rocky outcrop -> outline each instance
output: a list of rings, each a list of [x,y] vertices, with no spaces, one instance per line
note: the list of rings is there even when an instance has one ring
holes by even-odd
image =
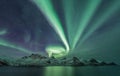
[[[8,66],[8,63],[3,61],[0,61],[0,66]]]

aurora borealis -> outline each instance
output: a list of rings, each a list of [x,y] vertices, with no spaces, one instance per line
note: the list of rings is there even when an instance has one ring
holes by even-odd
[[[3,35],[7,33],[7,30],[5,29],[1,29],[0,31],[0,35]]]
[[[40,9],[43,13],[43,15],[44,13],[46,17],[50,23],[50,24],[55,30],[57,34],[58,32],[58,34],[66,48],[66,51],[68,54],[69,48],[70,50],[69,45],[66,38],[64,31],[62,27],[62,25],[59,20],[59,19],[56,14],[52,5],[51,0],[33,0],[34,2]],[[52,51],[50,52],[55,52],[53,51]],[[46,5],[47,5],[47,6],[46,7]],[[58,55],[59,55],[59,54],[58,53]]]
[[[119,38],[120,40],[120,34],[119,36],[120,30],[120,0],[68,0],[16,0],[12,0],[14,1],[6,0],[0,0],[0,46],[1,50],[0,55],[3,56],[22,56],[23,53],[27,54],[36,53],[40,53],[47,55],[47,53],[51,54],[51,52],[57,57],[61,57],[66,55],[71,56],[78,56],[86,58],[92,57],[108,59],[109,60],[113,59],[117,61],[119,61],[120,47],[119,48],[120,43]],[[8,49],[11,48],[10,50]],[[10,52],[9,54],[7,53]]]
[[[95,0],[97,1],[89,0],[84,6],[86,7],[77,7],[79,8],[75,7],[76,6],[78,6],[83,3],[81,2],[78,4],[73,1],[75,0],[70,0],[70,3],[68,3],[68,2],[63,0],[63,3],[65,8],[64,11],[65,9],[66,22],[68,30],[69,31],[71,31],[67,33],[69,33],[69,40],[71,44],[72,49],[74,49],[77,44],[78,41],[79,43],[79,39],[80,39],[82,34],[89,22],[92,16],[96,10],[99,5],[101,1],[102,0]],[[74,22],[72,22],[73,19],[75,19],[77,20]],[[77,16],[77,19],[76,19],[76,15],[81,17],[78,18]],[[78,33],[76,35],[73,33]],[[75,6],[74,5],[74,4],[77,4]],[[71,7],[72,8],[69,7],[70,5]],[[73,12],[76,11],[78,12],[74,12],[76,13]],[[71,27],[74,26],[76,27]],[[80,10],[78,11],[76,10]],[[74,35],[74,39],[73,37]]]
[[[69,53],[67,52],[66,51],[63,47],[57,46],[50,46],[46,47],[46,50],[50,58],[51,57],[53,56],[57,58],[60,57],[61,57],[65,56]]]

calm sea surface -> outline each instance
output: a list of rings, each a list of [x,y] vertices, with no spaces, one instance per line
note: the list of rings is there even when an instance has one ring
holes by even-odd
[[[40,68],[32,67],[26,67],[28,68],[22,67],[17,68],[19,67],[0,67],[0,76],[120,76],[120,66],[101,66],[93,67],[91,66],[77,67],[61,66],[52,66],[50,67],[38,67]]]

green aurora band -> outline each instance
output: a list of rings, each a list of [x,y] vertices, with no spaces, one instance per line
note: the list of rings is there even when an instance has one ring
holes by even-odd
[[[64,47],[60,46],[50,46],[46,47],[46,49],[49,54],[50,55],[54,53],[56,57],[64,56],[64,54],[63,53],[67,54],[70,50],[74,50],[77,46],[78,45],[82,45],[86,39],[88,39],[96,30],[102,26],[103,26],[103,23],[108,20],[111,16],[113,14],[117,11],[119,10],[120,4],[120,0],[116,0],[108,2],[109,3],[105,6],[104,7],[106,8],[102,8],[101,12],[98,14],[95,12],[97,12],[99,7],[100,7],[103,0],[88,0],[84,1],[84,0],[79,2],[79,0],[69,0],[69,3],[68,0],[61,0],[62,2],[62,7],[64,11],[65,20],[67,29],[68,39],[68,41],[65,34],[61,23],[52,4],[52,0],[33,0],[34,4],[35,3],[45,16],[51,25],[57,33],[61,39],[64,44],[66,48],[66,50]],[[99,15],[95,18],[95,19],[90,26],[91,26],[83,36],[83,34],[88,26],[90,22],[93,18],[95,14]],[[67,52],[60,52],[61,50]],[[58,51],[55,51],[56,50]]]
[[[91,28],[88,30],[87,34],[84,34],[86,35],[82,38],[80,43],[78,44],[82,44],[92,33],[102,26],[102,25],[106,20],[110,18],[112,14],[113,14],[118,10],[120,9],[120,0],[116,0],[118,1],[114,0],[114,2],[112,2],[108,5],[110,6],[107,6],[104,10],[96,20],[93,24]]]
[[[75,1],[77,2],[77,0],[74,1],[74,0],[69,0],[69,2],[66,0],[62,0],[65,16],[66,24],[68,32],[69,38],[68,36],[70,44],[72,50],[73,49],[77,47],[77,44],[81,44],[90,36],[91,36],[92,33],[100,27],[101,27],[104,22],[108,19],[109,19],[112,14],[113,14],[118,10],[119,10],[120,5],[120,1],[118,0],[116,0],[109,2],[109,6],[108,4],[106,8],[104,8],[104,10],[100,14],[96,20],[95,20],[91,26],[91,27],[83,37],[84,38],[80,38],[82,37],[83,33],[91,20],[95,13],[96,13],[97,9],[100,5],[102,1],[103,0],[86,0],[86,1],[84,4],[81,0],[81,3],[78,2],[78,3],[75,3]],[[75,34],[76,32],[76,36]]]
[[[69,45],[71,48],[74,34],[74,32],[72,31],[76,30],[75,25],[73,28],[72,25],[73,25],[72,16],[74,12],[73,13],[74,9],[74,6],[73,8],[74,2],[74,0],[69,0],[69,2],[66,0],[62,0],[63,6],[64,10],[63,8],[65,14],[65,18],[67,30],[68,35]]]
[[[78,24],[78,29],[76,33],[76,35],[73,40],[73,48],[72,46],[73,50],[77,44],[78,41],[79,43],[79,40],[81,37],[84,31],[90,20],[94,14],[97,8],[101,2],[101,0],[89,0],[87,3],[88,6],[85,8],[84,13],[82,16],[81,18],[80,16],[80,21],[77,22],[81,22],[76,25],[77,26]]]
[[[28,54],[32,54],[33,53],[28,50],[23,48],[18,45],[14,44],[4,40],[0,39],[0,46],[10,47],[11,48],[16,49],[22,52],[24,52]]]
[[[57,58],[62,57],[67,55],[67,53],[65,49],[63,47],[59,46],[47,46],[46,49],[47,52],[50,58],[51,57],[53,56]]]
[[[33,0],[33,1],[43,13],[44,14],[51,25],[57,33],[61,39],[64,44],[66,48],[66,51],[68,54],[69,50],[69,45],[66,38],[64,31],[62,27],[62,25],[57,15],[51,2],[51,0]]]
[[[78,43],[80,38],[84,31],[87,25],[94,14],[94,13],[101,2],[101,0],[88,0],[86,3],[87,6],[83,9],[85,10],[81,9],[75,9],[74,5],[75,3],[75,1],[71,0],[68,2],[67,0],[63,0],[63,4],[65,8],[64,9],[66,20],[66,24],[68,29],[69,39],[69,40],[71,44],[71,48],[74,49],[77,44]],[[76,14],[78,14],[78,17],[81,12],[83,12],[81,17],[78,19],[77,19],[76,23],[73,24],[72,18],[73,19],[74,19],[74,15]],[[72,12],[75,11],[76,11],[75,14]],[[75,8],[79,8],[81,7],[77,7]],[[76,36],[75,34],[76,32]]]
[[[62,25],[57,15],[51,2],[51,0],[33,0],[33,1],[43,13],[51,25],[57,33],[61,39],[66,48],[66,51],[64,47],[60,47],[60,48],[55,50],[61,51],[61,50],[58,50],[62,48],[63,48],[62,51],[63,49],[64,49],[66,53],[68,53],[70,48],[69,47],[69,43],[68,45],[67,39],[64,32]],[[57,52],[53,49],[56,47],[58,48],[58,46],[53,46],[55,47],[51,50],[51,46],[49,51],[51,51],[51,52],[46,51],[49,53],[54,52],[52,53]],[[59,53],[55,53],[57,54],[56,57],[60,56],[59,57],[61,56],[61,52]],[[46,47],[47,49],[49,48],[47,47]]]
[[[4,35],[8,32],[7,31],[6,29],[0,29],[0,35]]]

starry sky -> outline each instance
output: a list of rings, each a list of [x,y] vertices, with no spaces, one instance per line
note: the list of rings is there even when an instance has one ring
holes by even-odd
[[[79,57],[88,59],[89,58],[95,58],[108,61],[113,61],[120,63],[120,32],[120,1],[118,0],[95,0],[97,1],[89,0],[46,0],[46,3],[42,0],[0,0],[0,56],[20,57],[21,56],[28,55],[32,53],[35,53],[42,54],[46,55],[46,47],[50,45],[66,47],[64,44],[65,40],[66,40],[70,48],[68,55],[69,56],[77,56]],[[63,33],[60,35],[61,31]]]

